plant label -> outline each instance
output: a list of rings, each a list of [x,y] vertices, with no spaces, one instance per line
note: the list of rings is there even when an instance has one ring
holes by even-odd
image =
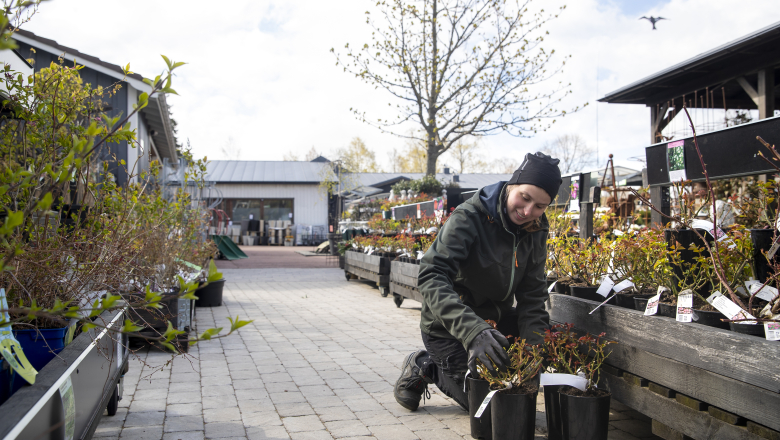
[[[659,287],[657,294],[648,299],[648,301],[646,305],[646,309],[643,316],[651,316],[657,314],[660,298],[663,292],[663,287]]]
[[[764,284],[763,285],[760,281],[754,280],[744,282],[747,288],[751,295],[755,295],[755,297],[762,299],[766,301],[771,302],[778,296],[778,290],[771,286]]]
[[[602,306],[605,304],[615,296],[618,294],[616,293],[606,299],[589,313],[590,314],[592,314]]]
[[[667,145],[667,156],[669,179],[670,182],[675,182],[687,179],[685,164],[685,159],[684,140],[672,142]]]
[[[681,322],[692,322],[693,300],[693,293],[687,293],[678,295],[677,306],[676,321]]]
[[[701,229],[705,230],[719,242],[723,241],[729,249],[734,249],[736,245],[728,236],[724,231],[719,228],[715,228],[715,225],[711,222],[706,220],[702,220],[696,219],[691,222],[691,227],[697,229]]]
[[[419,251],[417,251],[417,260],[421,260],[423,258],[424,254],[423,252]]]
[[[548,288],[548,293],[550,293],[552,292],[554,288],[557,283],[557,281],[554,281]]]
[[[780,236],[777,237],[779,238],[775,240],[766,255],[767,259],[770,260],[772,259],[780,247]]]
[[[613,290],[617,293],[630,288],[633,288],[634,286],[633,282],[629,280],[624,280],[613,287]]]
[[[587,379],[581,376],[561,373],[542,373],[540,376],[540,386],[551,385],[566,385],[574,387],[583,391],[585,391],[587,387]]]
[[[484,412],[493,396],[497,393],[497,389],[489,392],[485,398],[475,414],[475,418],[480,418],[483,413]]]
[[[764,322],[766,339],[772,341],[776,341],[780,340],[780,323],[774,322]]]
[[[597,291],[597,293],[604,297],[605,297],[610,293],[612,289],[615,284],[610,278],[605,276]]]
[[[707,302],[713,306],[730,320],[741,319],[755,319],[755,317],[740,308],[740,307],[718,291],[717,291],[707,298]],[[755,324],[755,321],[744,321],[743,324]]]

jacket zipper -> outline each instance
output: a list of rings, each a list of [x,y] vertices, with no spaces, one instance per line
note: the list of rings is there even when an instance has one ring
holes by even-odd
[[[511,272],[510,281],[508,291],[505,300],[509,298],[511,294],[514,281],[515,273],[515,268],[512,268],[510,263],[510,268]],[[517,236],[513,233],[507,230],[513,237],[513,254],[515,266],[517,266],[516,254],[518,246],[517,240]]]

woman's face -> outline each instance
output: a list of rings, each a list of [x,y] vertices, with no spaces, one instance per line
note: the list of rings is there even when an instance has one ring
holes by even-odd
[[[521,225],[540,218],[551,201],[550,196],[542,189],[534,185],[526,184],[513,186],[508,195],[506,208],[510,219],[515,225]]]

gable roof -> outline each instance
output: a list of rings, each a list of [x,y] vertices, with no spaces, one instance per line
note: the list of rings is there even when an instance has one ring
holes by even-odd
[[[320,162],[298,161],[254,161],[232,160],[212,160],[207,165],[207,171],[206,180],[221,183],[278,183],[319,184],[325,175],[324,169],[329,164]]]

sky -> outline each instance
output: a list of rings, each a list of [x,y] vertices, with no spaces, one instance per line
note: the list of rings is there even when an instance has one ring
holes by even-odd
[[[385,166],[391,149],[403,150],[405,141],[356,120],[349,108],[363,109],[370,115],[386,114],[388,105],[398,103],[386,91],[376,90],[340,69],[330,48],[341,49],[347,43],[354,47],[370,40],[365,12],[374,8],[375,1],[361,0],[317,1],[234,0],[228,5],[198,0],[135,0],[131,2],[112,0],[55,0],[43,3],[38,13],[22,28],[117,65],[130,64],[133,71],[152,78],[165,67],[160,54],[189,63],[178,70],[172,87],[180,94],[169,99],[182,143],[189,141],[195,155],[222,160],[220,149],[231,138],[245,160],[282,160],[286,152],[302,156],[313,147],[327,156],[359,136],[375,153],[380,166]],[[545,44],[561,55],[570,55],[563,72],[555,80],[571,84],[572,93],[560,105],[568,109],[588,103],[582,110],[558,119],[550,129],[531,138],[516,138],[505,134],[480,138],[480,153],[488,160],[503,158],[519,161],[526,153],[536,151],[562,134],[577,134],[598,150],[598,167],[603,167],[608,154],[615,154],[615,163],[639,169],[642,165],[630,159],[643,156],[648,145],[650,110],[643,106],[596,103],[596,99],[665,68],[778,21],[776,0],[751,0],[748,7],[736,7],[732,0],[579,0],[566,2],[558,0],[533,0],[532,5],[550,10],[566,4],[566,9],[549,26]],[[653,32],[650,22],[639,19],[642,15],[666,17]]]

